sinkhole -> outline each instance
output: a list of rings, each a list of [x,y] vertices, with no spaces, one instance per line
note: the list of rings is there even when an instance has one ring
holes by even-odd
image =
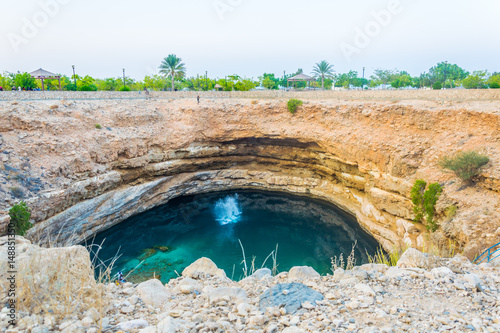
[[[112,276],[121,270],[130,282],[140,282],[156,277],[165,283],[181,274],[184,268],[201,257],[208,257],[220,268],[224,269],[228,277],[237,280],[244,278],[243,247],[248,271],[262,267],[275,268],[278,272],[287,271],[294,266],[310,266],[323,275],[331,272],[331,258],[342,254],[346,259],[356,241],[354,252],[357,265],[368,262],[368,255],[374,255],[378,247],[376,240],[360,228],[355,218],[329,203],[318,199],[281,193],[242,190],[220,192],[179,197],[163,205],[132,217],[92,238],[91,256],[98,252],[98,263],[113,264]],[[276,256],[273,260],[272,250]]]

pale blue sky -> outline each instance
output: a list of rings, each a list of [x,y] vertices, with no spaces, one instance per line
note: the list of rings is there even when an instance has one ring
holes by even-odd
[[[395,68],[408,70],[413,76],[425,71],[438,62],[446,60],[470,70],[486,69],[500,72],[500,37],[498,30],[499,0],[307,0],[141,0],[30,0],[14,1],[0,0],[0,71],[31,71],[40,67],[54,72],[71,75],[71,65],[75,65],[78,74],[88,74],[97,77],[121,76],[124,67],[128,76],[141,80],[145,75],[155,73],[163,57],[173,53],[182,58],[186,65],[189,76],[208,72],[210,77],[234,74],[255,78],[265,72],[277,73],[280,77],[285,69],[289,73],[301,68],[309,74],[314,64],[324,59],[335,65],[336,72],[345,72],[351,69],[360,72],[365,66],[367,78],[375,68]],[[361,36],[359,32],[368,33],[368,37]],[[33,24],[37,31],[28,28]]]

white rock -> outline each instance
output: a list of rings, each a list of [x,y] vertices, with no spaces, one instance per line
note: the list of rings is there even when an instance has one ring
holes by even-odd
[[[180,285],[179,288],[181,292],[181,293],[185,294],[189,294],[193,292],[194,290],[194,286],[190,285]]]
[[[298,316],[293,316],[290,321],[290,325],[293,326],[295,326],[299,324],[300,322],[300,317]]]
[[[354,288],[362,292],[366,295],[371,296],[376,296],[376,294],[374,290],[369,286],[367,284],[359,283],[354,286]]]
[[[442,278],[446,276],[449,276],[454,275],[453,271],[447,267],[436,267],[438,268],[433,268],[431,271],[432,276],[436,279]]]
[[[135,306],[133,305],[128,305],[130,306],[121,307],[120,310],[121,313],[126,314],[132,313],[135,309]]]
[[[238,314],[241,316],[246,316],[251,310],[251,306],[247,303],[240,303],[237,307]]]
[[[152,279],[141,283],[137,286],[137,290],[139,295],[143,302],[149,305],[156,307],[160,306],[164,303],[170,298],[170,294],[168,293],[166,289],[160,281],[156,279]]]
[[[251,316],[248,323],[249,326],[264,326],[269,320],[269,318],[267,316],[263,315],[253,315],[255,316]]]
[[[122,322],[117,325],[117,328],[121,330],[126,331],[141,329],[149,326],[148,322],[146,320],[142,319],[134,319],[136,320],[125,321],[127,322]]]
[[[187,277],[195,279],[202,279],[211,276],[217,276],[221,278],[226,278],[226,274],[225,274],[224,270],[218,268],[214,262],[208,258],[203,257],[197,260],[183,270],[182,275],[183,277]]]
[[[281,332],[284,333],[306,333],[306,331],[302,329],[297,327],[298,326],[289,326],[291,327],[287,327]]]
[[[308,301],[304,302],[301,305],[301,307],[307,309],[311,309],[315,308],[315,305],[312,304]]]
[[[288,274],[288,281],[307,279],[317,278],[321,275],[312,268],[313,267],[307,266],[296,266],[291,268]]]
[[[87,327],[93,326],[92,325],[96,322],[91,318],[89,317],[85,317],[81,320],[82,326]]]
[[[440,259],[436,256],[431,254],[425,254],[413,248],[408,248],[404,253],[398,261],[397,267],[402,268],[413,268],[413,267],[429,269],[438,265]]]
[[[463,275],[464,280],[471,284],[472,285],[477,288],[479,286],[482,284],[482,280],[481,279],[478,275],[470,273],[471,274],[467,274]]]
[[[345,306],[349,309],[354,310],[358,308],[359,308],[360,304],[358,301],[352,301],[345,304]]]
[[[243,289],[235,287],[222,287],[211,290],[208,294],[211,303],[216,303],[222,300],[228,299],[238,304],[247,301],[247,294]]]
[[[169,316],[170,317],[167,317],[161,321],[155,326],[149,326],[139,331],[141,333],[175,333],[182,330],[181,326],[184,322],[178,319],[175,319]]]

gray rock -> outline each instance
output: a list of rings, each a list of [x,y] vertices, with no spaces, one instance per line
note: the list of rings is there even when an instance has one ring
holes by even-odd
[[[267,276],[272,276],[272,273],[270,269],[268,268],[262,268],[260,269],[259,269],[252,274],[251,277],[253,277],[257,280],[261,280],[263,278]]]
[[[300,283],[287,283],[283,284],[278,284],[269,289],[260,296],[259,303],[260,310],[264,312],[267,307],[279,307],[284,306],[288,314],[296,313],[301,307],[302,303],[307,301],[312,304],[316,304],[316,301],[323,300],[323,295],[320,293]]]

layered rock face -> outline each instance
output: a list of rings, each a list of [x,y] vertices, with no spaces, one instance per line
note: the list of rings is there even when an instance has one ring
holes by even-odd
[[[500,238],[499,174],[497,160],[500,136],[499,125],[500,103],[487,101],[466,102],[404,101],[400,102],[319,100],[306,101],[294,116],[286,110],[286,100],[203,100],[199,106],[195,100],[153,100],[0,102],[0,121],[2,160],[1,208],[8,209],[22,193],[32,210],[35,226],[30,233],[44,241],[74,244],[110,227],[133,215],[160,205],[177,196],[233,189],[258,189],[289,192],[324,199],[354,215],[362,227],[375,237],[387,250],[405,243],[417,247],[425,246],[424,225],[410,223],[413,215],[409,193],[415,178],[441,182],[445,190],[438,203],[438,218],[441,224],[439,235],[454,240],[473,253]],[[436,163],[441,156],[474,148],[490,156],[491,161],[477,186],[465,187],[452,175],[440,172]],[[457,216],[445,216],[445,211],[453,205],[458,207]]]

